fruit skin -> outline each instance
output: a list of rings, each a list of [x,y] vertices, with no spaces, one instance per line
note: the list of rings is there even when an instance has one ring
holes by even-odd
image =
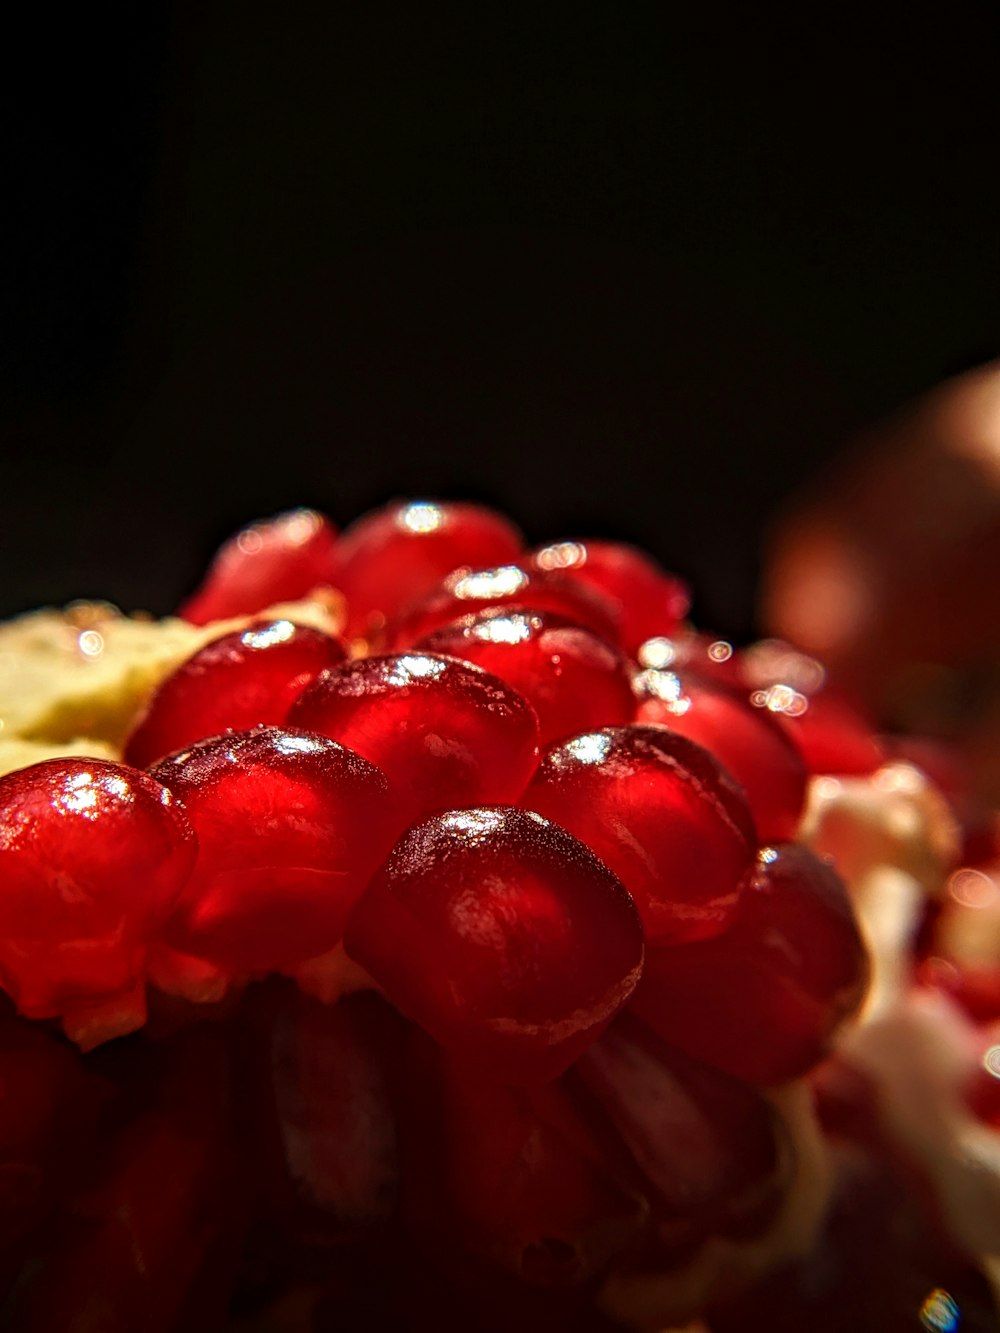
[[[125,744],[125,759],[137,767],[147,767],[156,760],[196,741],[231,730],[244,730],[258,725],[283,723],[289,707],[305,687],[319,672],[344,660],[346,650],[338,640],[310,626],[297,625],[287,620],[260,620],[209,642],[163,679]]]
[[[670,943],[706,937],[720,932],[735,911],[743,880],[752,868],[757,835],[742,792],[708,752],[686,738],[659,726],[608,727],[563,741],[547,750],[521,803],[565,827],[587,844],[620,878],[637,903],[648,943]]]
[[[636,722],[664,725],[708,749],[743,787],[762,843],[794,839],[805,805],[808,777],[806,766],[795,745],[767,710],[753,707],[744,693],[686,672],[647,670],[636,676]]]
[[[523,548],[521,534],[506,517],[484,506],[466,502],[397,501],[360,517],[343,531],[334,549],[332,580],[347,599],[347,635],[351,638],[375,633],[404,606],[431,591],[447,574],[461,566],[484,567],[516,560]]]
[[[514,802],[521,795],[536,767],[538,755],[538,722],[533,708],[513,687],[478,666],[439,654],[415,652],[361,658],[326,671],[310,684],[288,712],[287,725],[331,737],[378,766],[392,783],[411,823],[438,810],[459,806]]]
[[[680,579],[664,570],[644,552],[628,544],[603,540],[553,542],[531,552],[530,566],[543,570],[558,570],[609,598],[616,604],[623,647],[635,655],[643,642],[654,637],[670,637],[676,632],[690,606],[690,591]]]
[[[182,800],[199,838],[199,852],[190,879],[163,933],[168,946],[237,973],[277,971],[329,950],[338,942],[349,912],[402,827],[402,817],[385,775],[364,759],[328,738],[283,728],[263,727],[206,740],[157,763],[150,772]]]
[[[47,761],[0,777],[0,977],[22,1013],[33,1018],[57,1017],[80,1004],[110,1000],[133,989],[140,978],[145,949],[168,916],[192,871],[198,846],[191,825],[175,795],[150,776],[127,766],[99,760],[68,758]]]
[[[643,934],[634,903],[616,878],[578,839],[535,813],[511,807],[482,807],[439,814],[406,831],[353,913],[344,938],[348,954],[369,971],[394,1004],[444,1045],[512,1083],[533,1083],[555,1076],[568,1066],[626,1002],[642,972]]]
[[[868,986],[869,962],[845,887],[832,867],[798,844],[762,849],[754,875],[743,892],[733,923],[717,938],[671,948],[648,948],[644,976],[631,1006],[664,1040],[735,1077],[763,1085],[777,1084],[805,1073],[828,1053],[835,1031],[860,1008]]]
[[[539,718],[540,744],[546,746],[562,738],[598,727],[629,722],[633,706],[630,664],[624,654],[587,628],[555,613],[497,607],[461,618],[430,633],[415,645],[425,651],[449,654],[474,663],[507,681],[532,704]]]
[[[218,551],[200,587],[180,606],[178,614],[192,624],[203,625],[218,619],[255,614],[276,603],[300,599],[318,587],[331,585],[335,531],[328,518],[314,510],[299,508],[250,525],[229,539]]]

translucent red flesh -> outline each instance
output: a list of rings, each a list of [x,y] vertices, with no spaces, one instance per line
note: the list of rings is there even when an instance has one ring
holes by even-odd
[[[636,721],[666,726],[709,750],[743,787],[762,842],[789,840],[795,836],[805,803],[808,773],[800,754],[772,716],[753,705],[737,691],[689,675],[670,671],[648,670],[637,676]]]
[[[353,913],[346,935],[347,952],[373,976],[394,1004],[444,1044],[492,1067],[513,1082],[531,1082],[554,1076],[568,1065],[629,998],[641,971],[643,947],[641,926],[632,901],[613,874],[578,840],[538,815],[511,807],[486,807],[439,814],[407,831]]]
[[[221,547],[201,585],[177,612],[193,624],[204,625],[213,620],[255,614],[277,603],[301,599],[318,587],[329,586],[332,581],[335,532],[329,520],[314,510],[298,509],[252,524],[233,536]]]
[[[674,948],[649,947],[643,977],[632,1007],[668,1042],[734,1076],[761,1084],[775,1084],[802,1074],[824,1056],[839,1025],[859,1009],[868,983],[868,960],[844,886],[832,868],[799,845],[791,844],[764,849],[730,926],[716,938]]]
[[[434,811],[479,803],[510,803],[517,800],[534,772],[538,756],[538,723],[533,709],[513,687],[477,666],[437,654],[416,652],[363,658],[325,672],[307,688],[288,713],[288,725],[329,736],[379,766],[390,779],[411,822]]]
[[[475,663],[509,683],[531,703],[538,715],[541,746],[593,728],[629,722],[633,706],[630,665],[622,653],[591,631],[549,611],[513,610],[497,607],[463,618],[428,634],[416,646],[425,651],[448,654]]]
[[[331,949],[341,936],[349,912],[399,831],[402,818],[385,776],[373,764],[325,737],[281,728],[265,727],[203,741],[156,764],[152,774],[182,800],[199,839],[199,852],[191,877],[165,929],[164,938],[171,947],[238,972],[264,972],[285,967]]]
[[[430,592],[442,579],[460,566],[479,568],[516,561],[522,548],[522,537],[514,525],[501,514],[482,506],[466,503],[416,500],[397,502],[363,516],[345,530],[338,541],[333,555],[333,581],[347,599],[348,617],[346,633],[351,637],[375,633],[404,606]]]
[[[548,749],[521,802],[575,833],[618,875],[635,900],[650,944],[696,939],[718,933],[735,912],[743,879],[752,866],[757,835],[741,792],[709,753],[685,738],[660,727],[630,726],[604,729],[578,736]]]
[[[167,917],[191,873],[197,849],[191,826],[173,795],[150,776],[126,766],[97,760],[71,758],[47,761],[0,777],[0,977],[22,1012],[31,1017],[58,1017],[68,1003],[116,995],[140,979],[144,949]]]
[[[160,684],[125,745],[125,759],[137,767],[147,767],[158,759],[195,742],[231,730],[241,730],[264,724],[281,725],[293,701],[320,671],[343,661],[346,653],[340,641],[312,627],[293,624],[287,620],[259,620],[245,628],[217,638],[186,660]]]

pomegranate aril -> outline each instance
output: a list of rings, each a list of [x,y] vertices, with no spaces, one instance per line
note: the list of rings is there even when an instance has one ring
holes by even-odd
[[[551,612],[590,629],[608,642],[619,643],[619,628],[616,608],[610,600],[596,590],[574,582],[559,572],[533,570],[514,564],[500,566],[457,569],[424,598],[408,605],[387,627],[386,635],[388,647],[399,649],[411,646],[432,632],[465,616],[498,607],[514,610]]]
[[[777,719],[795,745],[811,775],[869,776],[886,762],[886,751],[863,717],[845,701],[825,692],[814,695],[800,712],[796,705],[789,709],[783,706],[781,697],[772,686],[765,694],[764,706],[776,715]]]
[[[597,727],[629,722],[633,706],[630,665],[622,653],[589,630],[554,613],[498,607],[465,617],[430,633],[415,646],[420,650],[448,654],[476,664],[508,682],[531,703],[539,717],[540,743],[545,746],[559,739]]]
[[[127,997],[141,977],[145,949],[166,918],[191,874],[196,854],[196,839],[180,805],[163,785],[136,769],[105,761],[71,758],[50,760],[0,777],[0,979],[23,1013],[34,1018],[58,1017],[75,1005]]]
[[[304,692],[288,712],[288,725],[331,737],[380,767],[395,787],[410,822],[432,812],[462,805],[512,803],[520,796],[536,767],[538,755],[538,723],[533,709],[513,687],[475,665],[438,654],[413,653],[362,658],[323,672]]]
[[[834,870],[802,846],[792,844],[762,849],[754,875],[742,894],[736,915],[724,933],[713,939],[671,948],[649,948],[642,980],[632,1007],[666,1042],[734,1076],[758,1084],[774,1084],[804,1073],[828,1052],[835,1032],[860,1006],[868,986],[868,960],[846,890]]]
[[[658,726],[609,727],[569,739],[547,750],[521,803],[568,829],[587,844],[621,878],[641,913],[647,941],[659,943],[703,938],[721,931],[735,912],[743,880],[752,867],[757,835],[742,792],[710,754],[686,738]]]
[[[664,570],[646,554],[632,545],[604,540],[589,539],[585,541],[567,541],[549,544],[532,552],[530,562],[533,567],[546,571],[559,571],[611,599],[617,607],[622,644],[628,652],[635,654],[643,642],[652,637],[673,635],[690,607],[690,590],[680,579]]]
[[[645,1220],[646,1203],[640,1194],[622,1186],[601,1160],[597,1143],[586,1152],[535,1108],[530,1090],[510,1087],[451,1055],[418,1032],[410,1042],[401,1112],[404,1191],[401,1204],[405,1223],[418,1242],[476,1253],[530,1285],[572,1287],[594,1278],[628,1246]],[[558,1101],[562,1119],[575,1121],[578,1138],[589,1134],[558,1081],[545,1087],[546,1100]]]
[[[794,838],[805,804],[808,774],[799,752],[774,718],[739,692],[688,674],[647,668],[636,677],[636,721],[666,726],[709,750],[743,787],[762,843]]]
[[[178,614],[193,624],[204,625],[214,620],[254,614],[280,602],[296,601],[317,588],[331,585],[335,532],[328,518],[310,509],[297,509],[252,524],[233,536],[221,547],[201,585],[181,607]]]
[[[368,761],[326,737],[275,727],[264,727],[207,739],[156,764],[151,773],[182,800],[199,838],[198,857],[188,884],[162,934],[169,947],[238,973],[265,972],[291,966],[335,946],[350,911],[398,833],[402,817],[385,775]]]
[[[347,636],[364,636],[377,631],[403,606],[431,591],[447,574],[461,566],[482,567],[516,560],[524,544],[517,528],[502,515],[486,507],[470,503],[415,500],[394,503],[364,515],[346,528],[336,544],[333,560],[333,581],[347,599]]]
[[[581,1057],[573,1071],[586,1085],[614,1128],[642,1176],[658,1241],[667,1253],[715,1235],[748,1237],[762,1232],[780,1205],[794,1169],[790,1146],[774,1111],[755,1089],[666,1045],[643,1024],[627,1013],[615,1022]]]
[[[518,1084],[554,1077],[576,1057],[627,1001],[641,972],[643,948],[641,925],[633,903],[615,876],[577,838],[532,812],[507,807],[483,807],[442,813],[406,831],[353,913],[345,937],[347,952],[371,974],[394,1004],[444,1045],[492,1068],[497,1076]]]
[[[196,741],[230,730],[248,729],[258,725],[283,723],[289,707],[309,682],[324,669],[342,662],[346,655],[343,645],[335,638],[315,628],[283,620],[261,620],[210,642],[172,672],[158,687],[125,745],[125,759],[137,767],[147,767],[154,761]]]

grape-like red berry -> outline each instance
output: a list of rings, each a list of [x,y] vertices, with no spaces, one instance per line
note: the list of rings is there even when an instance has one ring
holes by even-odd
[[[634,655],[643,642],[653,637],[673,635],[690,607],[690,591],[681,580],[662,569],[655,561],[638,549],[625,543],[589,539],[585,541],[567,541],[549,544],[532,552],[531,565],[542,570],[558,570],[609,598],[615,603],[620,624],[622,645]]]
[[[352,637],[379,631],[386,621],[408,603],[430,592],[447,574],[461,566],[484,567],[516,560],[522,548],[521,534],[505,516],[483,506],[461,502],[417,501],[394,503],[365,515],[346,528],[336,545],[333,562],[334,582],[347,598],[348,615],[347,634]]]
[[[744,694],[686,673],[650,669],[640,673],[635,680],[637,696],[636,721],[666,726],[709,750],[743,787],[762,843],[794,838],[805,803],[808,773],[798,750],[769,712],[753,706]]]
[[[619,629],[615,605],[600,592],[572,580],[558,571],[530,570],[514,563],[490,568],[458,569],[451,574],[427,596],[411,604],[389,624],[387,631],[388,646],[399,648],[411,646],[432,632],[465,616],[496,607],[509,609],[551,612],[590,629],[608,642],[618,643]]]
[[[414,653],[361,658],[324,672],[306,690],[288,713],[288,725],[331,737],[377,765],[391,780],[412,822],[431,812],[469,804],[502,804],[515,802],[529,781],[538,759],[538,723],[533,709],[510,685],[475,665],[437,654]]]
[[[534,813],[514,808],[485,807],[440,813],[405,833],[353,913],[345,939],[348,954],[373,976],[393,1003],[444,1045],[488,1066],[511,1082],[543,1080],[561,1072],[621,1008],[636,985],[643,957],[642,929],[633,903],[615,876],[575,837]]]
[[[622,653],[589,630],[553,613],[498,607],[462,618],[427,635],[417,646],[426,651],[449,654],[477,664],[514,686],[533,706],[539,718],[540,743],[545,746],[565,737],[595,728],[629,722],[633,705],[629,663]]]
[[[773,1084],[803,1074],[828,1052],[833,1036],[842,1023],[856,1013],[865,995],[869,974],[868,959],[845,887],[832,867],[798,844],[763,848],[753,878],[742,895],[736,917],[725,933],[714,939],[672,948],[650,948],[634,1008],[666,1041],[732,1075],[758,1084]]]
[[[277,603],[301,599],[316,588],[331,585],[335,533],[329,519],[311,509],[296,509],[248,526],[228,540],[217,553],[201,585],[177,612],[192,624],[202,625],[216,619],[253,615]]]
[[[199,838],[199,853],[190,880],[163,934],[167,945],[236,973],[279,970],[325,952],[337,943],[350,910],[400,830],[401,816],[385,775],[366,760],[326,737],[273,727],[264,727],[205,740],[160,762],[150,771],[182,800]]]
[[[245,730],[258,725],[283,723],[291,703],[319,672],[344,660],[345,650],[338,640],[315,628],[282,620],[260,621],[209,642],[162,681],[124,746],[126,761],[141,768],[196,741],[231,730]]]
[[[123,765],[81,757],[46,761],[0,777],[0,978],[23,1014],[36,1018],[61,1016],[69,1006],[114,997],[133,988],[141,978],[144,950],[174,905],[191,872],[197,849],[191,827],[174,796],[150,776]]]
[[[574,737],[547,750],[521,802],[575,833],[618,875],[636,901],[649,942],[674,942],[705,937],[720,932],[734,913],[743,880],[752,867],[756,840],[752,819],[741,791],[711,755],[684,737],[659,727],[628,726],[603,729]]]

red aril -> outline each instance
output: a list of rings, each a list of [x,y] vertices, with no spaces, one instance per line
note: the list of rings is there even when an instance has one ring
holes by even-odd
[[[463,617],[495,607],[517,610],[551,612],[590,629],[608,642],[619,643],[619,630],[616,609],[613,603],[600,592],[573,581],[560,572],[531,570],[515,564],[501,566],[457,569],[425,597],[408,605],[389,625],[386,632],[388,646],[396,649],[411,646],[435,630]]]
[[[298,600],[317,588],[331,585],[335,533],[329,519],[311,509],[297,509],[252,524],[233,536],[220,548],[201,585],[181,607],[178,614],[193,624],[204,625],[214,620],[255,614],[277,603]]]
[[[808,774],[801,755],[773,717],[753,706],[743,694],[687,673],[649,669],[636,676],[637,707],[634,720],[666,726],[709,750],[743,787],[762,843],[794,838],[805,804]]]
[[[795,703],[790,709],[783,705],[783,697],[776,687],[770,687],[758,700],[752,696],[752,701],[773,713],[795,745],[811,775],[869,776],[887,761],[886,751],[861,714],[845,701],[828,692],[819,693],[804,701],[801,711]]]
[[[651,1208],[656,1238],[666,1253],[716,1235],[749,1237],[762,1231],[780,1205],[794,1168],[787,1139],[780,1131],[777,1115],[755,1089],[664,1044],[651,1030],[626,1013],[583,1054],[573,1071],[587,1085],[639,1170]]]
[[[649,948],[642,982],[632,1007],[666,1042],[734,1076],[758,1084],[774,1084],[803,1074],[828,1052],[835,1032],[861,1005],[868,984],[868,959],[844,885],[832,867],[798,844],[764,848],[759,854],[756,872],[742,894],[736,915],[724,933],[713,939],[671,948]]]
[[[612,541],[588,539],[553,543],[537,549],[530,556],[532,566],[545,571],[558,570],[609,598],[615,603],[621,628],[621,641],[627,652],[635,654],[643,642],[652,637],[671,637],[690,608],[690,590],[680,579],[664,570],[650,557],[634,546]]]
[[[576,838],[531,811],[502,807],[484,807],[440,813],[406,832],[354,911],[345,938],[348,954],[370,973],[394,1004],[444,1045],[466,1055],[510,1082],[540,1081],[560,1073],[621,1008],[635,987],[642,965],[642,929],[633,903],[615,876]]]
[[[641,1194],[616,1178],[613,1161],[606,1162],[561,1080],[545,1087],[546,1114],[539,1113],[530,1090],[509,1086],[457,1058],[421,1034],[415,1033],[407,1053],[405,1091],[401,1106],[404,1192],[401,1201],[404,1222],[419,1244],[477,1254],[531,1285],[570,1288],[596,1277],[628,1246],[644,1223],[647,1206]]]
[[[752,867],[757,835],[742,793],[712,756],[686,738],[657,726],[627,726],[602,729],[565,740],[547,751],[521,802],[576,834],[615,872],[635,899],[649,943],[677,942],[718,934],[734,914],[744,878]]]
[[[347,636],[367,636],[377,631],[406,604],[430,592],[446,575],[459,567],[484,567],[516,560],[523,546],[521,534],[509,520],[491,509],[471,503],[417,500],[394,503],[364,515],[346,528],[335,546],[332,579],[347,599]]]
[[[401,816],[385,775],[366,760],[325,737],[273,726],[208,739],[157,763],[151,773],[182,800],[199,838],[199,854],[188,884],[164,930],[164,941],[172,948],[239,974],[283,969],[332,948],[340,938],[348,914],[400,830]]]
[[[172,909],[191,872],[196,853],[195,837],[180,805],[163,785],[136,769],[105,761],[68,757],[46,761],[0,777],[0,978],[21,1012],[36,1019],[63,1016],[80,1004],[115,1001],[130,994],[141,980],[145,949]]]
[[[513,687],[475,665],[437,654],[415,652],[358,659],[323,672],[304,692],[288,713],[287,725],[329,736],[383,769],[395,788],[411,822],[433,811],[480,803],[499,804],[517,801],[538,763],[538,723],[533,709]]]
[[[230,730],[241,730],[264,724],[281,724],[295,698],[319,672],[344,660],[345,650],[338,640],[318,629],[283,620],[261,620],[206,644],[162,681],[124,746],[127,761],[139,768],[194,742]]]
[[[551,612],[512,610],[501,606],[462,618],[429,634],[415,646],[424,651],[449,654],[481,666],[512,685],[531,703],[538,715],[541,745],[590,729],[630,721],[633,705],[630,665],[624,655],[593,632]]]

